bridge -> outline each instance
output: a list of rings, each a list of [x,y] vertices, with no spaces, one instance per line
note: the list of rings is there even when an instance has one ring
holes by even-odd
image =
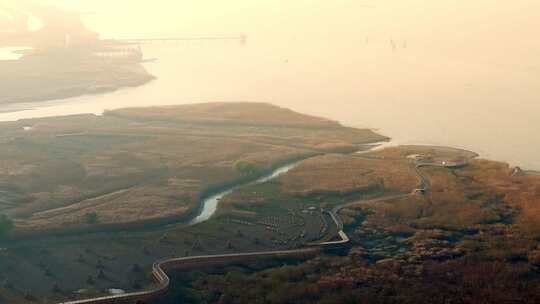
[[[201,266],[209,266],[256,260],[263,258],[307,258],[314,257],[322,252],[329,251],[333,251],[349,247],[350,241],[349,237],[343,230],[343,225],[337,214],[333,211],[324,211],[328,213],[338,228],[338,234],[339,240],[319,243],[309,243],[305,248],[286,250],[268,251],[241,253],[210,255],[186,257],[181,257],[156,261],[152,267],[152,275],[156,283],[155,287],[143,291],[117,295],[106,296],[88,299],[68,301],[57,304],[128,304],[130,303],[141,304],[165,294],[170,287],[171,281],[165,270],[178,269],[186,269]]]
[[[238,41],[242,45],[246,45],[248,38],[246,35],[240,35],[238,36],[213,36],[191,37],[169,37],[147,38],[126,38],[114,39],[111,41],[121,42],[129,44],[141,44],[173,42],[178,42],[201,41]]]

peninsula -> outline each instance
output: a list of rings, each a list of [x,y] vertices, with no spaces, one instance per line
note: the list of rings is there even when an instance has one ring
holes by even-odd
[[[537,244],[540,229],[536,219],[540,211],[540,177],[502,163],[481,159],[473,152],[446,147],[412,146],[372,149],[387,138],[369,130],[345,127],[336,122],[263,103],[210,103],[178,106],[122,109],[106,112],[103,116],[83,115],[25,120],[0,124],[0,214],[0,303],[132,303],[254,303],[338,303],[371,299],[394,303],[419,303],[442,298],[458,301],[452,290],[466,290],[472,298],[538,301],[540,249]],[[192,222],[212,198],[218,207],[205,220]]]
[[[23,46],[28,49],[21,51],[22,57],[18,60],[0,60],[0,82],[2,86],[2,94],[0,94],[0,105],[5,104],[24,103],[66,98],[113,91],[121,88],[139,86],[151,81],[156,78],[149,74],[141,64],[143,57],[141,49],[137,46],[110,40],[100,39],[99,34],[87,29],[78,14],[64,11],[48,6],[29,6],[18,11],[14,9],[8,13],[24,16],[29,12],[41,21],[43,27],[38,30],[29,30],[24,19],[17,23],[18,26],[9,31],[0,31],[0,47]],[[0,6],[0,16],[4,12]]]

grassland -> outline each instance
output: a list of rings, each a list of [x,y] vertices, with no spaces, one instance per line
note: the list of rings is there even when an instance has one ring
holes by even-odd
[[[180,281],[186,286],[175,291],[176,298],[188,303],[218,302],[223,303],[372,303],[535,303],[539,301],[540,279],[540,231],[537,219],[540,202],[540,177],[523,173],[519,174],[506,164],[482,159],[471,160],[476,154],[461,150],[438,147],[404,146],[353,156],[323,156],[310,159],[288,174],[273,182],[272,191],[261,191],[262,185],[234,193],[225,200],[233,211],[258,208],[285,199],[290,207],[310,201],[327,208],[339,203],[347,203],[347,207],[340,212],[354,245],[347,256],[323,256],[307,262],[293,265],[280,265],[262,269],[251,266],[207,270],[207,276],[193,273],[183,273]],[[376,198],[413,189],[419,181],[412,170],[412,159],[420,155],[434,164],[468,161],[465,165],[450,168],[427,166],[419,169],[429,185],[428,192],[382,200]],[[366,191],[366,185],[376,183],[375,191]],[[171,299],[159,303],[173,303]]]
[[[479,303],[534,303],[539,301],[540,279],[540,226],[536,221],[540,211],[540,178],[502,163],[480,159],[473,152],[441,147],[405,146],[364,153],[340,153],[356,151],[359,144],[381,140],[379,136],[366,130],[349,129],[327,120],[306,116],[264,104],[222,104],[218,103],[167,108],[129,109],[109,112],[102,117],[90,115],[24,121],[3,124],[1,136],[6,148],[2,150],[2,210],[15,220],[15,232],[96,227],[122,223],[126,229],[57,236],[47,234],[37,239],[12,237],[0,243],[0,303],[52,303],[68,298],[83,298],[107,293],[110,287],[133,291],[152,284],[147,271],[155,260],[168,257],[267,250],[303,247],[310,242],[333,239],[337,230],[324,210],[345,206],[339,213],[353,246],[346,256],[322,256],[306,262],[257,264],[178,273],[173,294],[156,303],[361,303]],[[205,193],[242,180],[250,179],[280,163],[307,158],[289,172],[272,181],[240,188],[221,199],[217,215],[200,225],[148,225],[149,221],[191,214]],[[247,171],[238,170],[238,161],[249,164]],[[412,192],[423,185],[427,186],[424,192]]]
[[[202,197],[212,191],[269,170],[279,164],[327,152],[352,151],[360,144],[384,138],[369,131],[347,128],[328,120],[304,115],[266,104],[215,104],[208,104],[158,108],[126,109],[108,112],[104,116],[84,115],[28,120],[2,124],[0,135],[2,146],[0,153],[0,188],[4,194],[0,203],[0,210],[16,221],[16,231],[22,232],[129,223],[189,215],[195,212]],[[246,173],[235,169],[234,163],[240,160],[248,163],[258,170]],[[85,220],[90,213],[98,217],[90,223]]]
[[[385,193],[406,193],[415,187],[418,181],[409,163],[377,160],[368,160],[352,154],[327,154],[308,159],[286,174],[274,181],[268,183],[246,187],[234,192],[223,199],[221,213],[233,212],[241,214],[246,211],[251,211],[270,206],[284,206],[290,208],[304,208],[309,205],[318,208],[328,208],[345,202],[367,197],[371,197]]]
[[[256,209],[232,210],[225,207],[211,220],[195,226],[187,226],[180,220],[190,218],[198,209],[202,197],[212,192],[245,180],[251,180],[280,164],[317,155],[355,151],[363,144],[386,139],[370,131],[344,127],[333,121],[304,115],[266,104],[234,103],[228,104],[214,103],[160,108],[129,109],[107,112],[104,116],[84,115],[26,120],[0,124],[0,170],[1,212],[15,222],[14,230],[0,238],[0,303],[53,303],[69,298],[84,298],[108,293],[109,288],[119,288],[128,291],[138,290],[152,283],[148,272],[153,261],[167,257],[261,250],[295,248],[311,241],[333,237],[335,230],[329,224],[330,218],[319,211],[303,213],[304,205],[291,206],[285,201],[260,205]],[[273,182],[259,185],[272,194]],[[250,171],[239,170],[238,161],[249,165]],[[177,218],[172,224],[163,225],[163,219]]]

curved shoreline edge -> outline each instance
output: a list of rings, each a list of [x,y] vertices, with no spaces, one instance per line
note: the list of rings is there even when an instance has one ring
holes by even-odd
[[[132,89],[141,87],[157,79],[158,78],[150,74],[140,76],[136,79],[122,83],[114,83],[98,88],[93,88],[89,86],[83,86],[68,88],[64,88],[52,93],[46,94],[42,94],[38,96],[27,96],[15,98],[0,103],[0,105],[9,106],[15,106],[21,104],[21,107],[12,110],[0,111],[0,113],[8,113],[25,111],[33,109],[40,106],[40,103],[59,101],[80,97],[101,95],[115,92],[124,89]]]

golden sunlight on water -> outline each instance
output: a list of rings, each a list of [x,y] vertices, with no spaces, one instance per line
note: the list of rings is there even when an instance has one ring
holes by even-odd
[[[483,156],[507,161],[530,168],[540,169],[540,143],[534,136],[540,129],[540,41],[536,38],[540,22],[540,2],[533,0],[497,2],[490,0],[456,0],[325,1],[321,0],[301,1],[242,0],[228,1],[188,1],[158,0],[151,3],[135,1],[71,1],[40,1],[66,9],[81,11],[87,26],[109,38],[136,37],[184,37],[245,34],[250,38],[244,47],[235,43],[214,42],[149,45],[144,47],[146,57],[158,57],[158,62],[147,64],[147,68],[160,79],[144,87],[124,90],[101,96],[92,96],[21,107],[35,110],[17,111],[22,105],[5,106],[0,115],[1,120],[88,112],[99,113],[104,109],[135,105],[172,104],[206,101],[267,101],[305,112],[337,119],[349,125],[373,127],[390,136],[398,143],[427,143],[464,147],[480,152]]]

